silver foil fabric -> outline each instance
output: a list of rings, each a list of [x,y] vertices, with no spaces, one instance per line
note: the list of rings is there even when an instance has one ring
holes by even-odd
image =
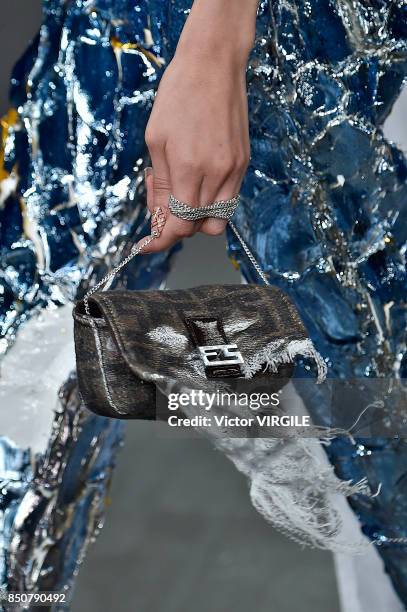
[[[381,377],[401,381],[406,374],[405,272],[407,165],[400,150],[384,139],[381,127],[400,91],[407,72],[407,11],[404,0],[261,0],[259,9],[257,38],[248,71],[252,161],[242,189],[242,204],[234,220],[272,280],[284,288],[297,303],[314,341],[336,377]],[[43,23],[39,34],[16,65],[11,79],[10,110],[2,122],[3,142],[0,164],[0,298],[1,350],[4,354],[31,318],[72,302],[126,254],[133,243],[148,231],[141,170],[148,162],[143,133],[160,77],[171,58],[191,3],[183,0],[43,0]],[[44,450],[33,452],[5,437],[1,439],[1,515],[3,539],[0,566],[3,585],[15,589],[69,590],[79,563],[102,518],[106,489],[123,432],[119,424],[89,415],[81,408],[73,376],[63,385],[57,404],[44,406],[52,423]],[[355,482],[368,478],[371,488],[382,492],[369,500],[356,494],[352,503],[365,533],[377,542],[399,595],[407,601],[406,545],[391,540],[407,536],[407,448],[405,440],[382,437],[372,440],[339,440],[329,445],[329,457],[342,478]],[[119,281],[130,289],[161,286],[169,265],[168,253],[135,260]],[[306,399],[307,409],[321,417],[325,403],[322,386]],[[254,281],[236,242],[230,239],[230,250],[248,279]],[[394,401],[389,400],[382,419],[389,418]]]

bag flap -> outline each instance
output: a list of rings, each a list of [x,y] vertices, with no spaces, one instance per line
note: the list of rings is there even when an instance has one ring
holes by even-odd
[[[208,382],[202,357],[188,325],[189,319],[210,318],[220,321],[228,344],[235,344],[243,358],[242,370],[245,377],[250,378],[267,366],[270,372],[276,373],[280,365],[293,362],[297,355],[313,358],[317,365],[319,378],[323,377],[325,364],[315,350],[295,307],[281,290],[275,287],[256,285],[211,285],[182,290],[114,291],[98,292],[89,299],[90,308],[95,312],[99,309],[101,317],[110,328],[123,357],[137,376],[144,380],[156,383],[166,380],[182,381],[187,388],[213,388],[214,380]],[[85,322],[87,317],[79,313],[84,312],[83,302],[77,305],[75,316]]]

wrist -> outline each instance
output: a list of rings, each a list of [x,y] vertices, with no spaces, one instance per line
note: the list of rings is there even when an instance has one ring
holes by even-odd
[[[185,25],[178,44],[176,54],[184,54],[203,60],[211,60],[231,62],[239,66],[245,67],[255,39],[257,6],[259,0],[195,0],[193,7]]]

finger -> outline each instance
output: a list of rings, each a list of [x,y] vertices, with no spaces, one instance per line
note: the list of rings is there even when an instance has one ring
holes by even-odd
[[[169,195],[174,192],[169,167],[165,158],[160,155],[154,154],[151,155],[153,166],[152,168],[146,168],[147,204],[151,214],[158,208],[165,209],[169,212]],[[174,242],[181,237],[187,237],[198,231],[202,223],[201,221],[191,225],[191,222],[185,222],[174,217],[175,220],[172,225],[177,233],[178,237]],[[188,202],[197,200],[196,194],[199,194],[200,181],[194,182],[190,179],[183,188],[179,188],[180,192],[186,195],[188,199],[180,201]],[[181,186],[181,182],[176,182],[177,185]],[[177,177],[180,173],[175,173]]]
[[[168,197],[171,192],[167,179],[157,180],[154,173],[154,168],[146,168],[145,173],[145,178],[147,190],[147,204],[152,216],[151,228],[152,232],[157,229],[157,214],[166,219],[161,225],[158,238],[150,242],[147,237],[140,240],[137,246],[143,245],[143,253],[152,253],[168,249],[181,239],[190,236],[198,231],[203,221],[194,222],[190,222],[179,219],[171,214],[168,208]],[[159,197],[157,199],[157,184]],[[158,206],[156,204],[161,202],[163,204]]]
[[[153,185],[153,167],[146,167],[144,171],[144,175],[146,191],[147,207],[151,214],[153,214],[154,208]]]
[[[192,207],[199,207],[199,196],[203,178],[202,172],[189,161],[181,161],[177,155],[172,155],[167,154],[170,178],[170,191],[166,193],[167,203],[170,194],[173,194],[176,199]],[[202,224],[202,220],[194,222],[182,220],[176,217],[170,213],[165,229],[160,239],[152,242],[148,247],[147,252],[156,252],[162,250],[168,249],[181,239],[192,236],[199,231]],[[153,202],[157,202],[156,197]],[[154,190],[156,184],[154,181]]]
[[[180,201],[192,207],[197,207],[201,204],[200,199],[200,192],[204,176],[202,170],[197,166],[192,158],[182,159],[174,153],[168,152],[172,190],[173,195]]]
[[[147,204],[152,216],[152,232],[154,229],[154,213],[161,210],[165,217],[165,224],[160,232],[160,236],[143,249],[143,253],[151,253],[167,249],[177,242],[180,238],[189,235],[193,233],[192,228],[194,224],[180,220],[174,217],[169,226],[165,231],[164,236],[161,236],[171,215],[168,206],[169,197],[172,192],[170,174],[169,168],[165,156],[165,150],[153,150],[151,157],[153,168],[147,168],[145,173],[147,190]]]
[[[209,205],[221,199],[219,195],[221,193],[223,185],[222,181],[215,175],[210,177],[206,176],[203,181],[201,188],[200,200],[203,206]],[[204,219],[199,230],[202,233],[210,235],[221,235],[225,230],[227,222],[223,220],[214,218],[207,219]]]
[[[170,172],[165,153],[165,147],[163,146],[158,147],[154,146],[149,148],[152,165],[152,170],[147,170],[147,187],[150,191],[149,201],[150,203],[149,208],[151,212],[156,208],[160,207],[168,209],[168,199],[171,192],[171,183]]]
[[[211,199],[209,203],[217,202],[223,200],[227,200],[236,196],[240,190],[242,180],[241,175],[232,172],[217,191],[216,193],[211,192]],[[224,234],[227,225],[227,221],[225,220],[213,218],[207,218],[202,224],[199,231],[205,234],[214,236]],[[209,190],[205,193],[210,193]]]
[[[205,219],[199,231],[204,234],[212,236],[218,236],[222,235],[225,231],[227,225],[227,221],[225,220],[213,218]]]
[[[160,232],[160,236],[143,248],[143,253],[152,253],[168,249],[181,239],[187,237],[191,236],[199,230],[201,222],[191,222],[179,219],[171,214],[168,207],[168,202],[169,196],[172,192],[170,179],[162,174],[157,178],[154,165],[152,170],[147,169],[146,176],[147,190],[149,193],[147,197],[148,205],[149,209],[152,214],[152,232],[154,229],[154,212],[159,210],[165,214],[165,224]],[[162,173],[165,173],[165,165],[159,165]],[[145,243],[144,238],[138,245]],[[161,159],[158,163],[161,164]]]
[[[196,231],[196,224],[193,222],[181,220],[163,210],[167,215],[164,227],[163,227],[159,236],[142,249],[142,253],[153,253],[165,250],[170,248],[180,240],[186,237],[192,236]],[[144,244],[147,238],[143,238],[136,246],[140,246]]]
[[[200,192],[200,206],[206,206],[216,201],[217,201],[219,194],[222,190],[225,191],[225,183],[229,183],[232,170],[225,168],[221,169],[220,165],[205,175],[202,182]]]

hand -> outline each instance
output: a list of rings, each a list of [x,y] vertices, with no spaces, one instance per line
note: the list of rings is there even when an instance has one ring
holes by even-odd
[[[154,252],[166,249],[182,238],[191,236],[199,231],[211,235],[221,234],[225,230],[226,220],[208,219],[196,222],[184,221],[172,215],[168,209],[168,198],[171,192],[179,200],[196,207],[231,198],[238,194],[250,158],[246,80],[245,76],[250,43],[245,44],[236,36],[231,43],[216,43],[212,27],[209,33],[203,27],[201,13],[192,11],[182,36],[174,58],[163,75],[146,131],[146,141],[151,157],[153,167],[146,172],[147,204],[151,212],[158,208],[164,211],[166,222],[159,237],[148,245],[143,252]],[[219,6],[224,0],[216,0]],[[241,0],[232,0],[238,5]]]

